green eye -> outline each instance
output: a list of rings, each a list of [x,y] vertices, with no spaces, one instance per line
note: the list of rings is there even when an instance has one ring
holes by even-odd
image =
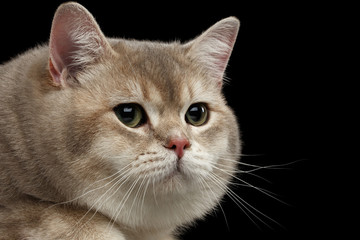
[[[133,128],[139,127],[139,126],[143,125],[146,121],[146,117],[145,113],[143,109],[140,105],[132,103],[128,104],[121,104],[116,107],[113,109],[117,117],[122,123],[128,127]]]
[[[190,124],[194,126],[200,126],[206,123],[206,122],[208,118],[208,111],[206,105],[202,103],[195,103],[190,106],[185,116],[186,121]]]

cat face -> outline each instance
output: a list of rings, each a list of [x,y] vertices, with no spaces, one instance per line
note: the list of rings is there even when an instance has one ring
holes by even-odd
[[[216,205],[224,193],[240,153],[239,133],[235,116],[227,105],[221,92],[223,74],[237,34],[238,22],[235,18],[224,19],[194,40],[185,44],[175,43],[163,43],[105,38],[90,14],[76,3],[61,6],[54,19],[50,44],[50,60],[49,67],[53,85],[61,90],[57,94],[67,94],[63,104],[71,105],[71,109],[66,114],[68,118],[65,128],[68,154],[73,159],[68,161],[77,183],[72,195],[79,203],[104,214],[113,220],[132,227],[145,226],[157,227],[178,225],[202,216]]]
[[[186,191],[191,184],[202,178],[206,178],[209,173],[214,171],[213,167],[222,158],[228,158],[227,154],[236,152],[236,149],[228,149],[233,136],[230,132],[237,132],[234,117],[223,99],[219,90],[214,82],[209,81],[199,70],[191,69],[190,63],[186,61],[185,52],[179,54],[180,45],[174,45],[148,46],[148,43],[139,43],[135,50],[131,49],[121,54],[111,70],[105,70],[112,75],[107,77],[105,81],[111,82],[111,87],[100,91],[108,93],[104,98],[104,93],[97,102],[107,103],[103,107],[103,118],[99,121],[101,132],[92,147],[95,153],[101,153],[99,157],[105,156],[114,164],[116,169],[121,169],[127,166],[132,169],[132,180],[142,179],[156,183],[166,194],[167,184],[178,184],[176,189],[180,191]],[[96,80],[91,88],[97,89],[101,88]],[[126,42],[121,42],[117,45],[123,45],[122,50]],[[130,56],[137,56],[139,59],[131,59]],[[104,71],[99,77],[106,75]],[[142,48],[148,48],[149,53]],[[90,94],[93,89],[87,89]]]

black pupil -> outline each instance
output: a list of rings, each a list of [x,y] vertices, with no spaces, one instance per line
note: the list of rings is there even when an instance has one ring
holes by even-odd
[[[189,117],[195,122],[196,122],[200,121],[204,112],[205,111],[203,107],[199,106],[192,106],[189,110]]]
[[[120,109],[120,114],[122,118],[122,119],[125,123],[129,123],[134,120],[135,116],[135,111],[134,107],[130,106],[126,106]]]

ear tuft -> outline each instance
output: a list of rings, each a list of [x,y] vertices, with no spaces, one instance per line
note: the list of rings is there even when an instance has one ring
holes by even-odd
[[[56,12],[53,20],[49,44],[50,52],[49,67],[51,75],[53,79],[53,84],[57,86],[66,86],[70,84],[69,79],[76,79],[76,75],[89,65],[93,63],[106,51],[111,48],[92,15],[82,6],[79,4],[70,2],[60,5]]]
[[[190,49],[189,53],[191,57],[200,63],[205,69],[209,76],[217,81],[218,86],[221,88],[226,67],[235,43],[240,25],[240,23],[238,19],[234,17],[228,17],[218,22],[207,30],[201,35],[186,45],[190,45]]]

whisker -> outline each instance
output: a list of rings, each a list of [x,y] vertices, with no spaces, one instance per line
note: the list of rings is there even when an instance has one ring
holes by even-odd
[[[148,180],[143,194],[141,207],[140,208],[140,215],[141,219],[143,219],[142,214],[143,214],[143,210],[145,198],[150,182],[150,177],[149,179],[146,175],[146,177]]]
[[[225,184],[218,179],[218,178],[220,178],[213,173],[209,175],[213,180],[214,183],[216,184],[220,187],[222,187],[226,188],[227,195],[231,198],[230,199],[234,201],[235,203],[247,216],[257,227],[259,227],[255,222],[250,215],[246,213],[246,211],[249,213],[258,220],[268,227],[272,229],[272,227],[259,217],[262,216],[271,221],[282,227],[284,227],[282,225],[253,206],[247,202],[242,198],[239,196]],[[258,217],[257,213],[258,214],[260,215]]]
[[[152,181],[153,192],[154,200],[157,207],[158,205],[158,204],[156,196],[155,182],[155,178],[153,178]]]
[[[281,164],[277,164],[262,166],[258,166],[257,168],[250,170],[246,171],[248,172],[252,172],[257,171],[263,169],[267,169],[278,170],[289,169],[284,167],[291,165],[292,165],[300,161],[303,161],[301,160],[295,160],[297,161],[293,161],[288,163]]]
[[[252,170],[247,170],[249,171],[237,169],[225,169],[230,167],[229,166],[218,162],[214,164],[218,165],[216,166],[222,167],[222,169],[226,171],[230,174],[247,174],[253,176],[262,180],[268,183],[272,183],[271,182],[263,177],[260,176],[256,174],[252,173],[252,172],[256,171],[254,169]],[[212,164],[213,166],[213,163]]]
[[[145,199],[146,194],[150,184],[150,178],[148,178],[148,180],[146,184],[145,190],[142,198],[142,202],[140,210],[140,211],[142,214],[143,210]]]
[[[107,186],[117,179],[120,176],[116,177],[109,182],[99,187],[97,187],[88,191],[86,190],[88,189],[92,186],[98,183],[110,179],[108,178],[112,178],[115,176],[122,173],[120,172],[122,171],[130,165],[131,164],[128,164],[120,170],[109,176],[102,179],[96,181],[91,184],[86,188],[82,191],[85,192],[79,196],[76,197],[71,200],[56,203],[48,207],[49,208],[60,205],[63,205],[68,204],[74,202],[91,193],[95,191],[103,188]]]
[[[251,172],[243,172],[243,174],[246,174],[257,178],[262,180],[263,181],[267,182],[267,183],[271,184],[272,182],[267,179],[263,177],[258,175]]]
[[[233,181],[229,183],[229,185],[238,186],[250,188],[254,188],[251,186],[248,185],[248,184],[233,182]],[[264,188],[259,187],[257,187],[263,191],[276,196],[280,196],[279,195],[272,192]]]
[[[114,187],[118,184],[123,181],[124,178],[127,178],[126,179],[121,185],[125,183],[131,174],[131,169],[128,169],[115,178],[112,182],[116,180],[116,182],[99,197],[97,199],[83,216],[79,219],[75,225],[75,226],[79,225],[84,218],[93,210],[97,203],[99,203]],[[98,211],[98,208],[97,208],[90,218],[83,224],[82,223],[83,228],[87,223],[91,221]],[[114,195],[117,191],[120,188],[116,188],[118,189],[111,194],[111,195],[106,198],[106,200],[101,203],[100,208],[102,207],[104,203],[108,201],[108,199]]]
[[[222,169],[215,166],[212,166],[216,169],[226,174],[243,183],[246,184],[254,189],[255,189],[269,197],[274,199],[286,205],[288,205],[287,203],[281,200],[274,196],[276,194],[269,193],[268,191],[264,191],[262,188],[258,187],[257,187],[238,177],[233,175]]]
[[[209,190],[209,191],[213,196],[216,200],[217,198],[218,206],[219,206],[224,217],[225,223],[227,227],[228,230],[230,231],[230,230],[227,218],[224,210],[219,199],[216,197],[212,189],[204,178],[205,177],[199,176],[201,185],[204,187],[202,188]]]
[[[236,163],[236,164],[248,167],[254,168],[255,169],[247,170],[242,170],[240,171],[247,172],[252,172],[257,171],[263,169],[276,169],[274,170],[281,169],[287,169],[286,166],[292,165],[301,161],[304,161],[304,159],[301,159],[293,161],[287,163],[279,164],[266,165],[262,166],[253,164],[245,163],[247,162],[235,160],[231,158],[229,159],[227,155],[227,158],[223,157],[218,158],[223,161],[226,161]]]
[[[224,188],[226,189],[226,193],[231,200],[237,205],[248,218],[254,225],[260,229],[259,225],[254,221],[253,217],[249,215],[249,212],[252,216],[253,214],[242,202],[237,201],[236,197],[233,196],[232,192],[227,191],[230,189],[226,186],[227,185],[223,183],[218,179],[216,178],[215,174],[210,174],[210,177],[213,183],[220,188]]]
[[[125,204],[129,198],[136,185],[139,181],[139,178],[137,178],[136,181],[134,181],[126,193],[121,201],[120,200],[119,206],[121,206],[113,215],[111,219],[108,224],[107,228],[105,229],[108,229],[110,223],[110,227],[108,231],[112,231],[111,230],[113,227],[115,222],[122,210],[125,205]]]
[[[259,214],[275,223],[279,226],[283,228],[283,226],[278,222],[272,218],[262,212],[250,204],[242,198],[237,195],[237,194],[230,189],[229,189],[234,198],[238,200],[240,203],[240,201],[244,204],[242,205],[246,205],[250,208],[255,211]],[[267,226],[272,229],[268,224],[255,214],[252,212],[253,215],[263,223]]]
[[[131,166],[132,163],[129,163],[121,169],[119,170],[115,173],[109,176],[102,179],[96,181],[92,183],[86,188],[85,187],[84,192],[93,185],[99,183],[99,182],[104,181],[108,179],[113,177],[119,173],[123,171],[130,166]]]
[[[240,156],[243,157],[256,157],[265,156],[265,154],[248,154],[240,153]]]
[[[138,199],[137,200],[140,191],[145,181],[145,178],[143,178],[143,180],[141,182],[139,188],[138,186],[138,190],[137,190],[133,200],[133,202],[130,207],[129,214],[128,212],[128,216],[130,219],[131,213],[135,203]]]

